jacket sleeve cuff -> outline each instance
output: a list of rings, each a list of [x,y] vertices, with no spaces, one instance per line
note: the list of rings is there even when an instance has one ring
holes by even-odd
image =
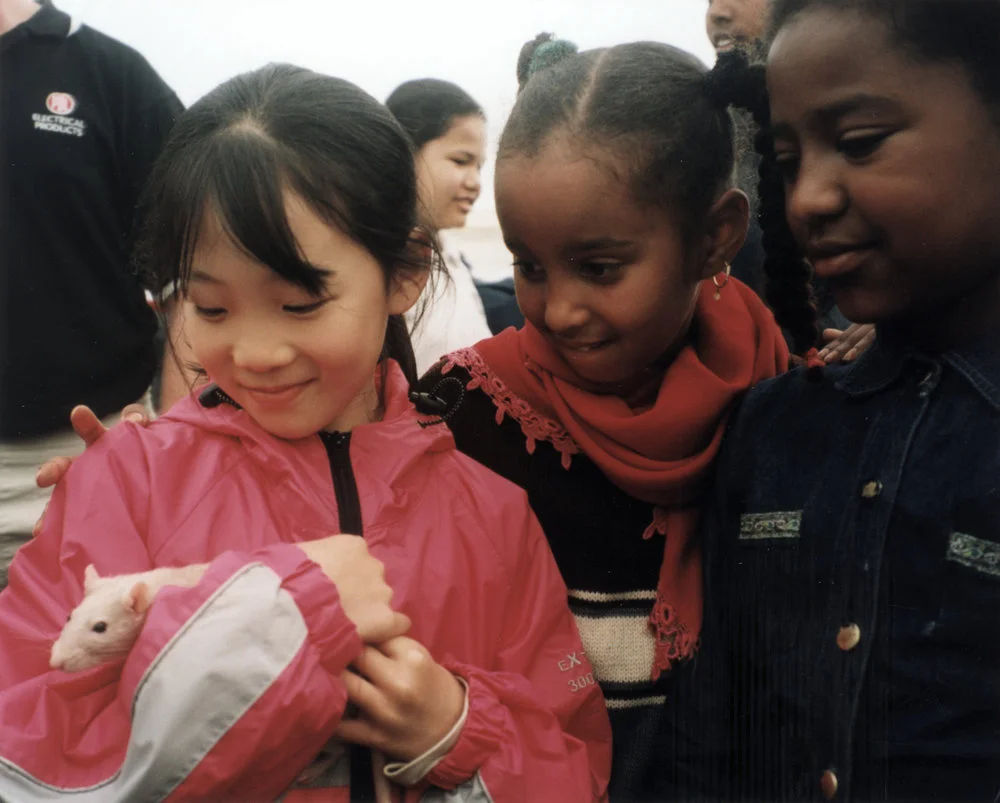
[[[466,697],[465,720],[457,739],[452,748],[424,775],[424,780],[437,787],[447,790],[453,789],[470,780],[500,747],[506,731],[507,709],[491,691],[475,677],[476,669],[462,664],[446,662],[442,664],[457,677],[465,682],[467,688]]]
[[[317,651],[322,665],[333,674],[338,674],[362,652],[363,644],[353,623],[346,615],[341,604],[337,588],[316,563],[309,559],[301,549],[293,544],[279,544],[267,547],[254,553],[253,557],[271,568],[282,579],[282,588],[292,595],[307,626],[311,642]]]
[[[435,745],[423,754],[407,763],[397,762],[387,763],[383,769],[383,774],[391,781],[402,786],[414,786],[424,779],[458,742],[468,716],[469,706],[468,684],[461,676],[457,678],[465,690],[463,709],[460,717],[448,733]]]

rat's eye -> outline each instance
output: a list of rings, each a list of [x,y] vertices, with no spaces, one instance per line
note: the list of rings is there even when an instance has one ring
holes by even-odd
[[[99,621],[92,626],[92,631],[98,633],[102,633],[106,632],[107,628],[107,623],[103,621]]]
[[[67,617],[66,621],[67,623],[71,621],[72,615],[72,613],[70,613]]]

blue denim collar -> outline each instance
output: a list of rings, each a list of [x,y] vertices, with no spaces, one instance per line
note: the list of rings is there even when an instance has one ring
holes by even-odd
[[[851,396],[871,395],[885,390],[901,378],[907,371],[909,364],[914,363],[928,368],[939,367],[941,363],[947,364],[965,378],[980,395],[996,410],[1000,412],[1000,333],[995,332],[949,351],[936,358],[922,353],[914,345],[885,327],[879,327],[874,345],[851,366],[844,371],[836,386]]]

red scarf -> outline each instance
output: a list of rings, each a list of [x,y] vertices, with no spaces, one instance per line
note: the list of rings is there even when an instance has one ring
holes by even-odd
[[[594,394],[575,386],[571,369],[539,332],[528,324],[519,331],[509,329],[475,347],[497,378],[538,413],[560,423],[581,450],[625,493],[657,506],[655,518],[644,538],[659,532],[667,537],[651,624],[657,639],[654,680],[677,659],[690,657],[696,649],[702,618],[701,549],[695,536],[701,503],[731,410],[738,398],[756,383],[786,370],[789,352],[772,315],[753,290],[733,279],[715,301],[712,283],[705,282],[697,304],[691,338],[667,369],[652,407],[634,410],[619,396]]]

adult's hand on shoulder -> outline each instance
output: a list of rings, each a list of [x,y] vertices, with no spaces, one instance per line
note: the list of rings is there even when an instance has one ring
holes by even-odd
[[[79,405],[70,412],[70,422],[74,430],[84,443],[85,448],[91,446],[103,436],[107,429],[93,411],[87,406]],[[58,483],[69,469],[74,459],[72,456],[58,456],[47,461],[40,467],[36,476],[36,484],[41,488],[51,487]],[[142,404],[134,403],[123,408],[120,417],[122,421],[130,421],[145,427],[151,420],[148,412]],[[33,527],[33,535],[38,535],[41,529],[45,511]]]

